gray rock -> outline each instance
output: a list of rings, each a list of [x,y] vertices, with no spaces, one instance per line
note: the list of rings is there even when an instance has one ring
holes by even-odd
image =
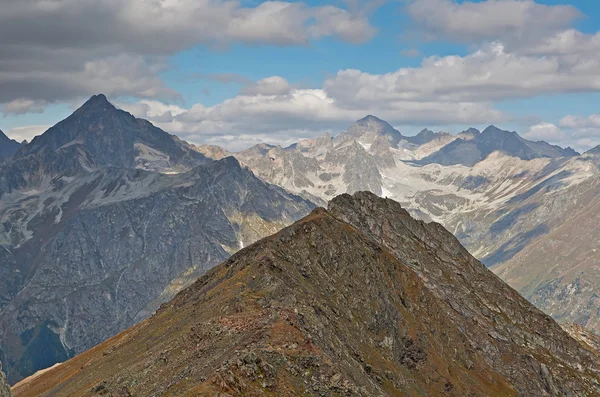
[[[0,362],[0,397],[10,397],[12,396],[11,392],[10,387],[7,381],[4,373],[2,370],[2,365]]]

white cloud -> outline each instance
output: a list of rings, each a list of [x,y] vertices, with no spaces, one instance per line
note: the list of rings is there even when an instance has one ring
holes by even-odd
[[[590,34],[586,34],[573,29],[568,29],[549,36],[541,40],[535,45],[523,50],[529,54],[544,55],[576,55],[596,52],[600,50],[600,33]]]
[[[570,128],[580,129],[587,128],[600,128],[600,114],[593,114],[587,117],[582,116],[568,115],[564,117],[558,122],[561,127]]]
[[[337,36],[345,41],[356,44],[362,43],[368,40],[374,36],[376,32],[375,28],[371,26],[368,20],[363,13],[353,14],[346,10],[332,6],[324,6],[315,9],[313,15],[315,22],[309,29],[310,34],[314,37],[331,36]]]
[[[557,126],[551,123],[547,122],[544,122],[531,126],[528,131],[524,133],[523,137],[530,140],[539,141],[541,140],[549,142],[559,142],[564,140],[566,136],[562,130]]]
[[[2,111],[5,115],[12,114],[40,113],[43,113],[46,102],[44,101],[38,101],[27,99],[21,98],[12,101],[2,106]]]
[[[565,135],[563,142],[567,143],[578,151],[583,152],[592,148],[600,144],[600,114],[593,114],[588,116],[574,115],[567,115],[560,119],[558,125]]]
[[[415,22],[415,26],[425,34],[426,38],[448,40],[470,44],[499,40],[509,46],[520,47],[541,39],[570,27],[574,20],[582,16],[576,8],[570,5],[546,5],[537,3],[533,0],[491,0],[475,2],[471,1],[460,2],[453,0],[411,0],[407,8],[409,14]]]
[[[332,6],[311,6],[300,2],[266,1],[254,6],[246,6],[235,0],[51,0],[4,1],[0,15],[0,105],[18,100],[55,102],[72,100],[102,92],[112,96],[127,96],[168,99],[178,95],[166,86],[158,74],[166,67],[165,58],[197,45],[227,45],[231,43],[243,43],[255,45],[307,45],[311,40],[331,36],[354,43],[367,41],[376,33],[363,10],[348,10]]]
[[[268,93],[264,90],[243,93],[213,106],[208,107],[201,104],[196,104],[188,109],[153,101],[144,101],[136,103],[118,103],[121,107],[140,117],[148,119],[164,129],[194,143],[204,143],[221,144],[230,149],[236,149],[249,143],[263,141],[282,144],[293,142],[300,138],[319,134],[326,130],[341,131],[354,121],[368,114],[374,114],[392,123],[410,125],[484,124],[505,120],[506,116],[493,108],[487,103],[432,101],[428,102],[401,100],[389,101],[385,98],[376,103],[369,103],[363,107],[352,107],[344,106],[321,89],[308,89],[290,88],[286,90],[274,90]],[[276,87],[290,87],[289,83],[280,77],[264,79],[260,81],[277,81]],[[239,137],[239,141],[234,142],[233,137]]]
[[[290,86],[286,79],[279,76],[272,76],[260,80],[254,83],[242,88],[241,94],[246,95],[282,95],[286,94],[290,92]]]
[[[328,95],[347,106],[361,106],[388,101],[409,101],[470,102],[491,101],[514,98],[571,92],[600,91],[600,53],[594,52],[576,57],[559,55],[541,57],[515,54],[507,52],[502,44],[495,43],[486,46],[464,57],[459,56],[431,57],[424,59],[419,68],[402,68],[390,73],[382,74],[373,74],[351,69],[339,71],[336,75],[325,82],[324,88]]]
[[[29,142],[36,136],[41,134],[51,127],[50,125],[31,125],[29,126],[25,126],[13,128],[7,131],[6,130],[6,135],[10,138],[15,140],[19,142],[26,140]]]

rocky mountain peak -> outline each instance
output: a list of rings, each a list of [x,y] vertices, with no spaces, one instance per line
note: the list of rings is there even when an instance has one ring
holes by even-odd
[[[490,125],[481,132],[482,136],[488,136],[497,138],[506,137],[518,137],[517,133],[513,131],[509,131],[503,130],[493,125]]]
[[[145,120],[136,118],[128,112],[118,109],[110,103],[104,95],[99,94],[92,97],[71,115],[35,138],[16,154],[14,166],[19,173],[42,169],[53,177],[60,174],[71,175],[105,167],[132,168],[161,171],[183,171],[208,161],[205,156],[186,143],[169,134]],[[22,178],[31,181],[44,178],[41,174],[33,177]]]
[[[329,144],[332,140],[332,138],[329,132],[326,132],[324,133],[316,139],[316,140],[318,144]]]
[[[460,132],[457,136],[459,138],[465,140],[469,140],[474,139],[481,135],[481,133],[478,129],[471,127],[470,128],[464,131]]]
[[[107,97],[103,94],[98,94],[91,97],[79,108],[81,111],[100,110],[114,110],[117,108],[113,104],[108,101]]]
[[[401,133],[395,129],[388,123],[372,115],[368,115],[358,121],[348,129],[347,134],[355,138],[361,138],[368,134],[374,135],[372,137],[368,137],[368,139],[373,139],[377,136],[383,135],[388,136],[392,144],[397,144],[402,138]]]
[[[417,135],[410,137],[405,137],[406,140],[416,145],[422,145],[437,139],[451,135],[445,132],[435,132],[431,130],[427,129],[422,129]]]
[[[523,160],[530,160],[536,158],[554,158],[574,156],[578,153],[569,148],[565,149],[558,146],[551,145],[543,141],[535,142],[527,140],[519,136],[516,132],[503,130],[491,124],[481,133],[473,128],[459,134],[458,139],[441,148],[438,152],[432,154],[420,160],[421,164],[437,163],[444,165],[450,165],[461,164],[467,166],[472,166],[488,157],[491,153],[498,151],[510,156],[519,158]]]
[[[386,123],[386,122],[373,115],[368,115],[360,119],[355,122],[360,125],[373,124],[382,124]]]

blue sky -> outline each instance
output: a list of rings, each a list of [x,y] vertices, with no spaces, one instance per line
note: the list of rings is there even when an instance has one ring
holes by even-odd
[[[600,88],[600,4],[589,0],[492,0],[470,1],[436,0],[298,2],[248,2],[175,0],[153,3],[144,0],[98,3],[88,0],[59,0],[51,11],[36,0],[24,7],[12,2],[0,17],[0,129],[16,139],[28,139],[67,116],[89,96],[103,91],[113,103],[194,143],[216,143],[234,150],[262,141],[283,144],[329,131],[337,133],[365,114],[376,114],[410,136],[424,127],[457,132],[469,126],[483,127],[490,124],[517,131],[522,135],[584,150],[600,143],[600,110],[597,106]],[[105,19],[96,23],[98,11]]]

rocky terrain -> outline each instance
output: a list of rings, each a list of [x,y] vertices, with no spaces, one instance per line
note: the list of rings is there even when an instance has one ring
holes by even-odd
[[[0,347],[0,357],[11,383],[82,352],[151,315],[156,308],[207,270],[243,247],[290,224],[310,212],[313,204],[259,179],[232,157],[214,161],[197,152],[192,146],[139,119],[112,106],[103,95],[92,98],[71,116],[21,148],[11,159],[0,166]]]
[[[2,366],[0,362],[0,397],[11,397],[12,395],[10,387],[2,370]]]
[[[573,322],[600,333],[598,260],[596,218],[600,185],[600,150],[593,149],[582,155],[544,142],[534,142],[492,126],[482,131],[472,128],[455,136],[426,129],[414,136],[404,135],[384,121],[369,115],[336,136],[324,135],[285,147],[262,144],[234,154],[217,146],[191,145],[115,107],[102,95],[96,95],[70,116],[0,163],[0,357],[12,383],[38,370],[65,360],[149,316],[161,304],[227,256],[309,213],[314,203],[325,206],[336,195],[366,190],[397,201],[416,218],[442,223],[474,255],[541,309],[561,322]]]
[[[576,340],[580,342],[584,347],[589,349],[594,352],[600,352],[600,336],[592,332],[586,328],[578,324],[572,323],[563,323],[561,325],[566,332],[572,337]]]
[[[421,219],[439,222],[456,235],[469,251],[535,304],[560,321],[576,322],[600,333],[600,317],[597,312],[600,281],[596,265],[600,260],[600,252],[595,245],[598,240],[597,223],[600,171],[600,151],[591,150],[582,155],[544,142],[535,142],[524,139],[514,132],[504,131],[492,126],[481,132],[472,128],[455,136],[425,130],[413,137],[405,136],[385,122],[369,115],[336,137],[325,135],[315,140],[305,140],[286,148],[264,145],[259,145],[234,155],[263,179],[321,204],[339,194],[367,190],[398,201],[413,215]]]
[[[154,316],[82,354],[14,387],[15,396],[169,395],[386,396],[592,396],[600,394],[600,357],[571,338],[558,324],[519,295],[467,252],[442,225],[415,220],[397,203],[365,192],[336,197],[326,210],[320,207],[299,222],[238,252],[231,259],[214,268],[159,309]]]
[[[15,140],[8,138],[0,129],[0,160],[2,160],[10,157],[20,148],[21,144]]]

